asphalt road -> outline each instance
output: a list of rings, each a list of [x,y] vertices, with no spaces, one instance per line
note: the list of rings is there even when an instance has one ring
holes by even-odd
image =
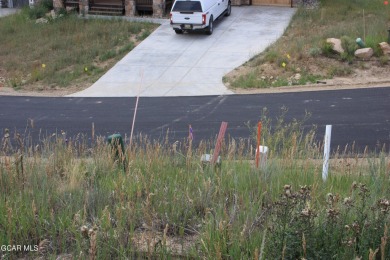
[[[185,97],[166,97],[158,98],[144,97],[140,98],[135,127],[135,134],[147,135],[153,139],[164,139],[169,128],[169,141],[181,140],[188,136],[188,124],[192,125],[196,142],[205,139],[215,138],[218,133],[221,121],[228,121],[227,134],[233,138],[250,138],[250,130],[248,124],[254,126],[261,116],[261,112],[265,106],[268,110],[270,117],[274,119],[280,115],[280,110],[283,106],[288,108],[286,119],[290,120],[294,118],[302,119],[306,111],[312,114],[311,118],[306,122],[306,127],[316,123],[318,127],[317,139],[322,141],[326,123],[333,125],[332,138],[332,149],[355,142],[355,146],[361,151],[367,145],[372,151],[385,144],[388,151],[390,143],[390,88],[371,88],[365,89],[274,94],[239,95],[217,96]],[[30,136],[36,141],[46,136],[64,131],[71,137],[81,134],[91,137],[93,123],[96,135],[107,136],[114,133],[118,133],[128,137],[130,133],[136,98],[72,98],[18,97],[0,96],[0,133],[2,138],[5,128],[9,128],[12,133],[16,132]]]

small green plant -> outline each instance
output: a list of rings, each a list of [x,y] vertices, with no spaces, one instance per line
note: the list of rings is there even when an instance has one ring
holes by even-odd
[[[265,61],[272,63],[276,63],[280,60],[280,56],[279,53],[273,50],[269,50],[265,53],[264,60]]]
[[[382,56],[382,51],[379,45],[379,43],[385,41],[385,39],[384,38],[380,36],[368,35],[366,38],[366,46],[372,48],[374,52],[374,56],[378,57]]]
[[[389,57],[387,55],[383,55],[379,57],[379,61],[382,67],[383,66],[388,65],[389,63]]]
[[[132,42],[129,43],[122,47],[118,50],[118,54],[125,54],[131,51],[134,47],[134,43]]]
[[[322,45],[321,50],[322,54],[326,57],[334,57],[334,53],[332,44],[324,41]]]
[[[356,44],[355,40],[350,37],[346,36],[342,36],[340,40],[341,40],[341,44],[345,52],[349,55],[353,55],[357,48],[357,44]]]
[[[330,66],[328,74],[330,77],[341,76],[345,76],[350,75],[353,71],[351,67],[347,65],[335,65],[331,67]]]
[[[310,48],[309,51],[309,55],[313,57],[317,57],[321,55],[322,54],[322,50],[321,49],[317,47],[312,47],[314,48]]]
[[[242,75],[232,82],[232,87],[235,88],[245,88],[243,89],[252,88],[263,88],[268,87],[271,85],[269,83],[258,78],[258,74],[254,71],[253,72],[247,75],[243,76]]]
[[[357,49],[357,45],[355,41],[351,38],[347,36],[342,36],[341,39],[341,44],[344,50],[344,53],[341,54],[341,59],[344,61],[348,61],[350,64],[354,59],[354,54]]]
[[[106,61],[106,60],[114,58],[117,54],[118,53],[114,50],[109,50],[107,51],[100,56],[100,61]]]
[[[49,0],[43,0],[41,1],[40,1],[32,7],[27,7],[23,8],[22,13],[26,15],[27,15],[28,18],[32,19],[36,19],[40,18],[45,17],[46,13],[53,9],[53,2]]]
[[[15,90],[20,90],[21,88],[21,84],[22,86],[21,80],[18,78],[17,77],[9,79],[8,84],[9,86]]]
[[[137,39],[142,41],[143,40],[147,38],[151,33],[152,32],[148,30],[144,30],[140,33],[142,34],[138,36]]]

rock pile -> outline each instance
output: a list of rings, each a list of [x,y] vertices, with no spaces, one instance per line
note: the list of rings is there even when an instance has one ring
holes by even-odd
[[[359,59],[365,60],[369,60],[374,54],[374,50],[372,48],[364,47],[364,43],[362,41],[360,47],[357,40],[356,47],[356,51],[354,52],[354,56]],[[340,55],[344,53],[345,51],[342,45],[342,43],[340,39],[334,38],[329,38],[325,40],[327,41],[326,42],[330,44],[333,51],[338,54]],[[390,46],[387,42],[382,42],[378,44],[382,51],[383,55],[389,55],[390,57]]]

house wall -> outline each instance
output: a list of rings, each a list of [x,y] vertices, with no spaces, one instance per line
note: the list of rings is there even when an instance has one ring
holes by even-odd
[[[153,0],[153,16],[161,18],[164,14],[165,6],[165,0]],[[125,0],[124,5],[125,3],[125,16],[135,16],[136,14],[136,7],[135,0]],[[84,12],[86,15],[88,12],[88,0],[78,0],[79,4],[79,8],[80,12]],[[250,5],[251,1],[249,0],[231,0],[232,5],[237,5],[235,6],[244,5]],[[59,9],[64,7],[63,0],[53,0],[53,4],[55,9]],[[110,3],[110,0],[105,1]]]

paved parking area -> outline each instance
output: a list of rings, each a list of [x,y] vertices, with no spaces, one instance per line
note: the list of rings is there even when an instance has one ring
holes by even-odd
[[[184,96],[221,95],[234,94],[222,84],[222,79],[225,74],[242,64],[256,54],[261,52],[282,35],[295,11],[293,8],[277,7],[265,7],[246,6],[242,7],[233,7],[231,16],[220,19],[215,25],[213,34],[209,36],[202,33],[196,33],[176,35],[170,26],[168,20],[164,21],[160,27],[127,55],[88,89],[71,95],[79,97],[124,97],[137,96],[139,92],[141,96]]]

